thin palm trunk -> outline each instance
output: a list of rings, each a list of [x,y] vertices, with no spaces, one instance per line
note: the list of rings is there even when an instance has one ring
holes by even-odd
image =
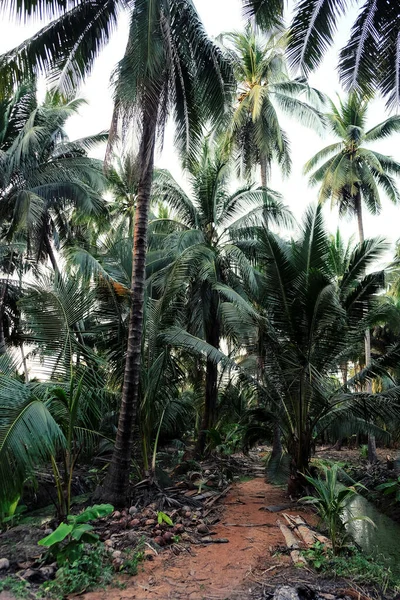
[[[25,383],[29,383],[29,374],[28,369],[27,362],[24,350],[23,344],[21,341],[20,348],[21,354],[23,367],[24,369]]]
[[[200,430],[196,448],[196,454],[203,455],[206,449],[207,431],[211,429],[215,426],[217,409],[218,393],[218,369],[217,364],[207,359],[206,370],[205,395],[205,400],[204,411]],[[213,295],[212,304],[209,317],[209,328],[206,334],[206,341],[215,348],[219,348],[220,340],[220,334],[218,322],[217,305],[218,301],[214,291]]]
[[[127,500],[133,443],[133,433],[137,414],[139,391],[139,379],[140,373],[145,283],[145,266],[147,246],[147,234],[156,137],[157,115],[157,108],[153,108],[152,113],[147,115],[144,123],[140,151],[140,160],[141,170],[138,188],[134,233],[130,316],[122,398],[117,434],[111,463],[102,489],[97,490],[96,496],[117,506],[123,505]]]
[[[0,356],[6,353],[7,348],[6,343],[4,331],[4,321],[3,321],[5,306],[5,301],[8,285],[9,283],[11,267],[14,253],[12,249],[11,251],[7,274],[5,281],[4,280],[1,287],[0,306]]]
[[[261,154],[260,157],[260,166],[261,184],[263,188],[267,188],[267,177],[268,167],[267,160],[265,156]]]
[[[282,456],[283,448],[282,450],[281,429],[278,422],[274,424],[273,437],[273,443],[271,457],[275,459],[276,459]]]
[[[362,201],[360,192],[358,192],[355,199],[355,204],[360,243],[363,243],[365,238],[364,233],[362,211]],[[368,434],[368,463],[374,463],[378,461],[375,436]],[[365,366],[369,366],[371,362],[371,344],[370,331],[368,328],[365,333]],[[367,393],[372,393],[372,384],[370,380],[367,380],[366,389]]]
[[[341,367],[343,383],[343,387],[346,388],[348,377],[348,365],[347,360]],[[333,449],[339,451],[342,449],[343,442],[343,438],[338,438],[332,448]]]
[[[3,317],[3,310],[1,306],[0,311],[0,356],[5,354],[6,352],[6,345],[4,332]]]

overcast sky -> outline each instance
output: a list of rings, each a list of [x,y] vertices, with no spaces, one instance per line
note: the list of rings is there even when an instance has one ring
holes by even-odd
[[[109,82],[111,71],[124,52],[128,30],[128,17],[122,17],[117,30],[108,46],[99,57],[92,74],[79,94],[88,101],[88,106],[81,109],[80,115],[71,119],[68,125],[68,132],[71,138],[92,134],[109,127],[112,108],[112,100]],[[286,180],[282,180],[278,169],[273,169],[271,187],[283,194],[285,200],[297,218],[301,218],[307,205],[316,200],[316,191],[308,187],[306,178],[302,174],[303,165],[314,153],[332,141],[328,136],[321,138],[310,130],[304,128],[293,120],[283,118],[282,122],[290,138],[293,164],[292,175]],[[240,0],[194,0],[209,35],[215,36],[222,32],[243,28]],[[341,23],[336,38],[338,42],[337,47],[331,51],[318,71],[311,76],[310,83],[333,98],[342,93],[336,72],[336,57],[337,49],[344,45],[348,37],[350,27],[356,13],[354,9]],[[400,207],[395,207],[384,198],[382,215],[375,217],[365,214],[365,233],[367,237],[383,235],[393,242],[400,238],[399,225]],[[0,23],[0,53],[13,47],[35,32],[39,27],[38,23],[30,23],[26,25],[18,25],[2,19]],[[172,129],[168,127],[163,153],[157,157],[157,165],[169,169],[178,180],[182,180],[178,161],[172,145]],[[393,156],[396,160],[400,160],[400,135],[374,146],[377,150]],[[387,117],[383,100],[378,99],[373,102],[369,116],[369,125],[373,126]],[[332,232],[336,229],[338,221],[336,211],[327,206],[325,210],[328,227]],[[340,226],[345,236],[349,236],[357,231],[355,221],[342,221]]]

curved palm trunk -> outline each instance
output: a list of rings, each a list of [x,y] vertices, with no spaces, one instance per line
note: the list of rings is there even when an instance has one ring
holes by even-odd
[[[205,451],[207,436],[206,432],[215,426],[217,409],[218,393],[218,366],[213,362],[207,359],[206,370],[205,399],[204,411],[200,430],[196,448],[196,455],[203,455]],[[220,340],[220,334],[218,320],[218,299],[214,292],[210,311],[209,328],[206,332],[206,341],[215,348],[219,348]]]
[[[147,113],[143,127],[142,137],[140,149],[140,161],[141,171],[138,188],[134,233],[132,274],[131,291],[131,305],[122,399],[115,445],[111,462],[103,487],[96,491],[96,497],[108,502],[116,506],[124,505],[127,499],[133,442],[133,433],[137,414],[141,357],[141,347],[143,323],[143,313],[145,282],[145,265],[147,246],[147,234],[156,137],[157,115],[156,107],[151,114]]]
[[[364,243],[364,233],[362,213],[362,201],[360,192],[358,192],[355,199],[355,203],[360,243]],[[375,436],[368,434],[368,462],[373,463],[377,462],[378,458],[376,450],[376,443]],[[368,328],[365,333],[365,363],[367,367],[371,362],[371,343],[370,332]],[[366,390],[368,393],[372,393],[372,386],[371,381],[367,381]]]

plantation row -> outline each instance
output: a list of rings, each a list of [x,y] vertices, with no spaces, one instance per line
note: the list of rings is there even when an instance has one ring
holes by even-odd
[[[71,142],[64,126],[82,105],[75,92],[111,33],[120,7],[117,1],[67,3],[9,0],[10,15],[44,15],[52,21],[30,39],[0,58],[0,265],[0,507],[3,518],[12,513],[27,484],[32,485],[40,469],[52,469],[60,519],[70,513],[73,476],[77,466],[105,463],[93,494],[98,501],[124,507],[131,482],[145,475],[156,481],[158,447],[172,443],[196,456],[246,449],[260,441],[274,443],[268,467],[270,475],[285,472],[291,493],[301,493],[316,441],[368,436],[370,462],[376,459],[375,442],[395,442],[399,423],[400,312],[397,255],[389,270],[376,270],[391,250],[382,238],[364,239],[363,211],[379,212],[382,195],[397,204],[400,162],[373,149],[374,143],[399,134],[400,116],[390,116],[371,127],[366,114],[374,91],[382,92],[389,109],[396,105],[399,63],[392,63],[393,39],[400,17],[393,1],[376,8],[371,19],[365,6],[353,28],[350,44],[340,53],[340,73],[347,92],[336,104],[310,86],[304,76],[294,77],[286,61],[307,71],[317,66],[332,38],[341,3],[309,9],[301,2],[289,31],[283,31],[281,2],[246,2],[246,9],[258,23],[213,42],[208,37],[190,0],[136,1],[131,8],[129,43],[114,75],[115,107],[110,131]],[[315,199],[298,227],[280,192],[269,188],[271,169],[280,168],[283,177],[291,174],[290,138],[281,127],[282,113],[337,139],[308,160],[303,171],[315,188]],[[175,120],[176,145],[188,183],[185,189],[167,172],[154,167],[155,150],[169,117]],[[330,200],[342,215],[353,214],[359,242],[346,242],[339,231],[332,237],[322,219],[322,204]],[[36,79],[45,72],[52,81],[43,103],[37,100]],[[105,162],[90,157],[93,149],[107,142]]]

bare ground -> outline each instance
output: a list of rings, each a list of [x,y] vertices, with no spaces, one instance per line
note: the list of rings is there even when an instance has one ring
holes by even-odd
[[[82,596],[87,600],[118,600],[126,599],[147,600],[151,599],[176,600],[216,600],[251,597],[255,579],[268,572],[271,576],[279,570],[290,566],[292,560],[286,555],[274,556],[275,548],[284,545],[284,539],[276,523],[279,513],[259,510],[268,505],[287,505],[290,501],[283,490],[265,482],[261,477],[248,481],[235,484],[225,499],[220,523],[212,528],[214,538],[226,538],[230,542],[193,545],[184,553],[177,556],[170,550],[165,551],[144,564],[142,569],[137,576],[125,580],[126,590],[107,589],[103,592],[96,591]],[[310,523],[315,521],[314,515],[304,510],[295,510]]]

